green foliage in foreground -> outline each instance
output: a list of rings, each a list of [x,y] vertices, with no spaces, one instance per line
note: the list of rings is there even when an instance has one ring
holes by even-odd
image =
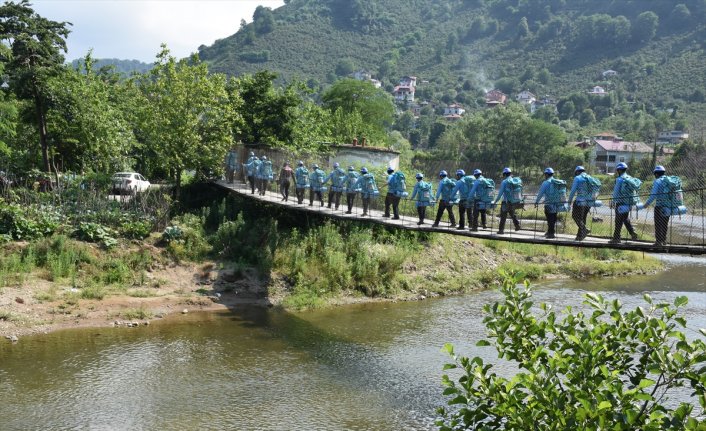
[[[531,429],[554,430],[706,430],[706,422],[701,418],[706,407],[706,375],[702,372],[706,361],[706,345],[702,338],[690,340],[685,336],[686,320],[677,313],[688,301],[686,297],[677,297],[673,304],[653,302],[649,295],[643,296],[648,306],[625,312],[618,300],[608,301],[599,295],[587,294],[584,303],[587,308],[579,311],[568,308],[562,318],[546,304],[540,304],[541,313],[537,315],[531,300],[532,290],[528,282],[519,288],[517,278],[507,277],[501,288],[504,301],[483,307],[490,341],[480,340],[478,346],[493,346],[502,358],[516,363],[520,370],[513,378],[502,377],[492,372],[492,366],[478,357],[472,359],[457,355],[449,343],[444,348],[454,360],[443,369],[459,369],[462,374],[456,382],[447,375],[443,377],[449,408],[440,408],[437,424],[441,430],[524,430]],[[690,402],[668,403],[677,390],[699,401],[701,408],[698,412]]]

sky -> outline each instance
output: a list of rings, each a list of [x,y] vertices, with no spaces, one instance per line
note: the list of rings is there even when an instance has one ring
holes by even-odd
[[[55,21],[66,21],[73,24],[67,41],[68,53],[64,54],[68,61],[83,57],[92,48],[94,58],[115,58],[153,63],[162,43],[166,43],[172,55],[178,58],[186,57],[197,51],[200,45],[209,45],[238,31],[242,18],[251,23],[254,10],[259,5],[274,9],[284,4],[283,0],[30,0],[32,7],[40,16]]]

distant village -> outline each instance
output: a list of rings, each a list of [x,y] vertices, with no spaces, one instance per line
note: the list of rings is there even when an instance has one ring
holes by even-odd
[[[601,173],[608,174],[614,173],[616,164],[623,162],[638,162],[651,156],[656,148],[643,142],[630,142],[611,132],[604,132],[572,144],[589,152],[589,164]],[[395,102],[399,105],[404,104],[418,119],[423,108],[431,104],[427,101],[416,102],[415,97],[417,84],[417,76],[403,76],[392,92]],[[686,131],[676,130],[663,131],[658,134],[656,144],[659,158],[664,158],[673,154],[676,146],[690,137]],[[527,108],[531,114],[544,107],[551,107],[556,111],[557,101],[548,95],[539,97],[527,90],[523,90],[514,97],[516,101]],[[486,91],[485,102],[487,108],[494,108],[500,105],[506,105],[511,99],[508,95],[497,89]],[[452,122],[460,120],[466,112],[463,106],[457,103],[453,103],[444,107],[443,118],[447,121]],[[382,82],[372,78],[372,73],[362,70],[351,74],[354,79],[371,82],[376,88],[382,88]],[[594,86],[586,93],[592,96],[601,97],[611,94],[603,86]],[[617,76],[618,72],[611,70],[602,71],[602,76],[607,79]]]

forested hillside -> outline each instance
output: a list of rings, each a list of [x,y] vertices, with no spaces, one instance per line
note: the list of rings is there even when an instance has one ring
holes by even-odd
[[[418,98],[448,103],[459,102],[470,109],[482,105],[484,92],[495,87],[511,95],[526,88],[538,95],[548,94],[557,99],[600,85],[608,88],[618,99],[647,105],[648,109],[677,108],[693,119],[699,118],[705,101],[706,63],[703,59],[706,45],[706,0],[375,0],[290,0],[275,11],[259,6],[251,24],[242,23],[238,33],[199,50],[202,59],[208,62],[211,71],[238,75],[264,69],[275,71],[285,81],[300,79],[315,89],[359,69],[369,70],[389,91],[402,75],[414,75],[427,82],[417,88]],[[612,115],[610,109],[594,113],[599,121]],[[602,77],[602,71],[613,69],[619,74],[609,79]]]

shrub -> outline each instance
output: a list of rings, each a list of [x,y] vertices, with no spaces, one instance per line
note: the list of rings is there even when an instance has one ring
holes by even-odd
[[[117,245],[116,235],[115,231],[99,223],[87,222],[80,222],[78,227],[73,234],[80,239],[86,241],[99,243],[107,248],[111,248]]]
[[[532,291],[528,281],[520,288],[517,278],[506,277],[501,288],[504,299],[498,303],[486,305],[484,323],[491,341],[480,340],[478,346],[493,346],[501,358],[515,362],[519,371],[513,378],[500,377],[479,357],[469,358],[457,355],[449,343],[444,348],[454,360],[443,369],[460,369],[461,376],[456,383],[446,374],[442,378],[450,410],[440,407],[437,424],[441,430],[477,429],[490,430],[531,429],[563,430],[570,429],[593,430],[695,430],[704,428],[703,411],[695,412],[692,402],[664,402],[675,388],[689,387],[693,398],[697,398],[702,408],[706,407],[706,380],[703,376],[703,368],[706,363],[706,344],[703,339],[685,336],[686,320],[677,314],[687,302],[687,297],[677,297],[672,304],[653,302],[649,295],[644,296],[647,307],[625,312],[618,300],[608,301],[596,294],[586,294],[584,303],[587,312],[568,309],[562,319],[547,304],[541,304],[538,316],[531,301]]]

